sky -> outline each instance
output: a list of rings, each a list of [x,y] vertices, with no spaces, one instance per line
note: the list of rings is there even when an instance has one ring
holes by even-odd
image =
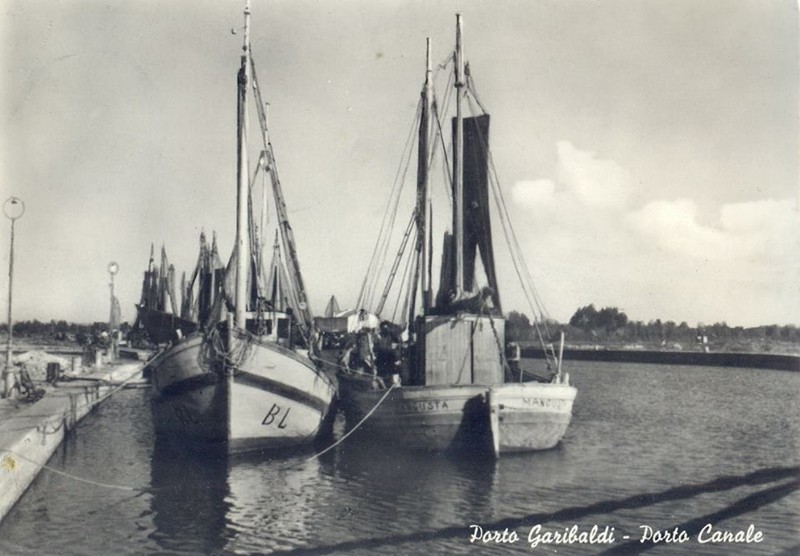
[[[737,325],[800,324],[800,288],[798,3],[760,0],[514,0],[501,2],[438,0],[252,0],[252,45],[261,85],[268,100],[272,139],[312,310],[319,314],[332,294],[344,309],[356,302],[415,111],[424,75],[426,37],[431,37],[434,61],[444,60],[453,50],[456,11],[464,14],[464,52],[483,103],[492,116],[491,144],[499,181],[524,257],[550,316],[565,322],[582,305],[619,307],[632,319]],[[125,319],[132,323],[151,244],[164,247],[178,271],[194,268],[200,231],[215,232],[225,259],[234,241],[236,173],[236,74],[240,52],[243,1],[235,0],[70,0],[1,0],[0,11],[0,197],[21,197],[27,211],[15,224],[13,320],[104,321],[109,317],[109,261],[120,264],[114,287]],[[504,309],[529,312],[506,259],[497,256]],[[0,222],[0,265],[9,266],[10,220]],[[1,313],[7,314],[8,275],[0,275]]]

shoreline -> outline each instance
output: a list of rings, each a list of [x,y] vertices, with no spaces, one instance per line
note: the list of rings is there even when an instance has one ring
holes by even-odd
[[[618,349],[597,348],[564,347],[564,360],[636,363],[646,363],[670,365],[710,366],[719,367],[733,367],[776,370],[800,372],[800,355],[759,352],[683,351]],[[541,348],[526,346],[521,349],[522,358],[543,359],[544,354]]]
[[[661,349],[655,346],[641,347],[625,347],[618,345],[610,347],[594,344],[569,344],[564,347],[564,360],[654,364],[751,368],[800,372],[800,353],[790,353],[786,351],[737,351],[717,350],[703,351],[697,350]],[[30,351],[41,351],[49,354],[70,357],[83,355],[84,347],[70,342],[55,342],[30,338],[26,338],[12,346],[12,351],[16,355]],[[544,353],[540,346],[525,342],[521,344],[521,354],[523,358],[544,359]],[[120,355],[124,359],[141,359],[133,348],[121,347],[126,353]],[[777,345],[769,345],[770,349],[779,349],[786,346]]]

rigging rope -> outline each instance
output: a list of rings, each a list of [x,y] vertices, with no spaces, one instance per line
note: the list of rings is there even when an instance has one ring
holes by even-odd
[[[269,136],[267,117],[265,109],[266,104],[262,99],[260,87],[258,83],[255,62],[251,55],[252,84],[264,148],[261,155],[265,157],[265,171],[268,170],[272,181],[275,209],[278,215],[280,235],[287,258],[291,264],[292,272],[289,273],[291,290],[298,301],[295,308],[298,316],[297,320],[302,334],[308,342],[310,335],[309,329],[313,326],[313,315],[305,289],[304,283],[296,250],[293,232],[289,221],[272,145]]]
[[[395,178],[384,213],[380,229],[367,270],[363,279],[356,306],[357,310],[363,308],[372,302],[373,293],[377,285],[379,270],[385,260],[386,254],[391,233],[398,210],[400,194],[403,187],[410,162],[413,140],[417,127],[422,104],[421,99],[417,105],[417,110],[404,147],[404,151],[396,173]]]
[[[376,314],[381,315],[395,277],[396,275],[396,271],[399,266],[408,243],[408,239],[411,237],[411,233],[414,229],[414,225],[416,221],[416,215],[414,212],[406,228],[402,241],[383,291],[383,293],[376,309]]]
[[[489,181],[506,240],[514,267],[521,285],[524,294],[534,317],[533,325],[543,350],[549,362],[553,364],[555,357],[552,346],[549,353],[538,322],[541,314],[545,333],[549,337],[547,322],[548,315],[543,303],[537,292],[524,258],[508,213],[508,209],[499,184],[499,180],[491,151],[488,147],[486,139],[478,128],[478,137],[491,169]],[[467,90],[475,97],[475,91],[471,88]],[[470,80],[469,84],[472,88],[475,84]],[[473,107],[470,101],[470,109],[474,112]]]
[[[432,110],[436,124],[436,133],[438,142],[441,146],[443,159],[442,163],[444,179],[444,183],[448,185],[449,189],[445,191],[445,197],[448,201],[449,209],[452,213],[453,207],[453,201],[452,197],[453,187],[453,180],[452,171],[449,162],[448,150],[441,124],[441,120],[435,99],[432,105]]]
[[[417,266],[413,263],[417,262],[417,257],[412,256],[413,250],[411,250],[406,262],[406,266],[404,270],[403,278],[402,278],[392,318],[393,322],[402,322],[403,319],[407,313],[409,298],[412,289],[411,284],[408,279],[412,266]],[[406,290],[406,294],[402,310],[400,313],[401,316],[399,321],[398,320],[398,307],[401,299],[404,285]],[[413,244],[416,245],[416,234]],[[413,230],[416,232],[418,228],[414,227]]]
[[[454,61],[455,57],[455,53],[451,52],[438,64],[434,73],[434,81],[438,75],[440,71],[446,70],[450,63]]]

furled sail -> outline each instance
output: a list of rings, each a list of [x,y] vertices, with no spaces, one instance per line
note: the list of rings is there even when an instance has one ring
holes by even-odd
[[[463,191],[464,199],[463,208],[464,234],[461,248],[464,256],[463,283],[467,298],[453,301],[453,293],[456,289],[455,250],[460,247],[455,244],[454,237],[448,233],[444,240],[440,288],[437,298],[437,312],[460,310],[480,311],[487,298],[491,299],[491,312],[501,314],[501,306],[496,274],[492,241],[489,203],[488,158],[489,114],[463,119],[464,147],[463,178]],[[478,253],[488,282],[488,288],[478,293],[475,274]],[[453,120],[453,133],[455,138],[455,120]]]

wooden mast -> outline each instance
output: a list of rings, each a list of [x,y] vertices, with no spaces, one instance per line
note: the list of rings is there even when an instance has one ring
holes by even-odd
[[[430,278],[428,258],[429,241],[428,243],[430,198],[428,182],[428,140],[430,133],[431,71],[431,41],[428,37],[426,53],[426,78],[422,92],[420,122],[418,133],[417,203],[416,212],[417,243],[416,248],[416,260],[415,271],[408,310],[408,323],[412,322],[416,313],[416,302],[417,286],[420,286],[422,302],[422,315],[427,314],[430,307]]]
[[[462,98],[465,92],[464,81],[464,64],[462,48],[462,16],[458,12],[457,18],[455,64],[456,112],[455,142],[454,187],[454,201],[453,206],[454,210],[453,225],[454,236],[453,240],[455,252],[455,299],[462,299],[464,292],[464,257],[463,248],[464,236],[463,205],[463,131]]]
[[[431,91],[432,83],[431,41],[428,37],[426,52],[426,76],[423,97],[422,115],[420,125],[419,158],[418,181],[422,189],[421,228],[419,232],[422,247],[420,251],[422,280],[421,284],[424,314],[428,311],[431,305],[431,286],[430,243],[429,239],[430,229],[430,211],[431,204],[428,169],[429,165],[429,152],[428,139],[430,135],[430,117],[432,97]]]
[[[247,91],[250,75],[250,43],[249,39],[250,1],[246,0],[244,12],[244,37],[240,71],[238,75],[238,165],[237,170],[238,186],[237,193],[236,248],[236,274],[234,323],[239,329],[244,329],[246,324],[247,286],[250,258],[248,205],[249,193],[249,182],[247,148],[248,122],[246,101]]]

